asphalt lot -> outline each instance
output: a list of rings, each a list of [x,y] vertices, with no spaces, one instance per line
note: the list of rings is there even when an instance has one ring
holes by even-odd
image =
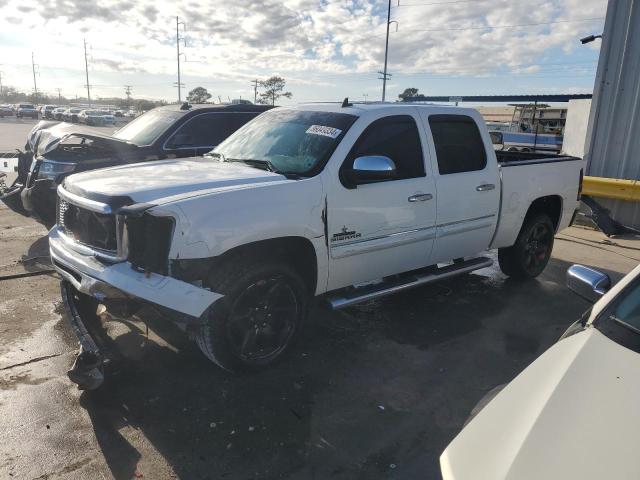
[[[0,118],[0,153],[7,152],[11,152],[17,149],[23,149],[26,141],[27,136],[30,131],[40,120],[30,119],[25,118],[21,119],[13,117]],[[102,127],[86,127],[101,133],[113,133],[120,125],[117,127],[108,126]],[[123,121],[122,124],[127,123]]]
[[[212,366],[182,333],[149,313],[149,336],[140,321],[120,322],[103,314],[104,325],[122,359],[104,386],[96,392],[80,392],[65,376],[77,348],[61,306],[58,278],[53,274],[0,281],[0,478],[41,479],[109,478],[121,479],[144,478],[322,479],[439,478],[438,458],[442,450],[459,431],[474,405],[489,390],[510,380],[555,341],[589,305],[564,287],[565,268],[577,262],[604,269],[617,279],[640,262],[638,243],[630,239],[608,240],[598,232],[574,227],[558,235],[551,264],[537,280],[524,283],[510,282],[494,267],[440,284],[417,289],[337,313],[319,306],[314,308],[305,333],[290,358],[264,373],[234,377]],[[0,276],[46,268],[47,245],[44,228],[0,205]]]

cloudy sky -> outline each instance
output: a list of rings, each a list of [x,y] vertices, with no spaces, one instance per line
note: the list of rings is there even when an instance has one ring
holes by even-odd
[[[250,80],[277,74],[285,77],[294,98],[281,103],[349,98],[379,100],[382,91],[377,72],[383,68],[387,1],[383,0],[359,1],[335,0],[189,0],[181,2],[153,0],[0,0],[0,69],[3,73],[3,84],[32,92],[31,56],[33,51],[38,72],[38,89],[53,94],[59,87],[65,96],[83,95],[84,73],[83,38],[90,44],[89,72],[93,96],[123,96],[125,85],[132,85],[134,97],[176,100],[176,14],[185,24],[186,62],[181,63],[186,90],[201,85],[220,98],[254,98]],[[393,98],[406,87],[415,87],[428,94],[441,95],[591,92],[598,58],[599,40],[583,47],[578,38],[602,31],[607,0],[393,0],[388,71],[393,75],[388,85],[389,97]]]

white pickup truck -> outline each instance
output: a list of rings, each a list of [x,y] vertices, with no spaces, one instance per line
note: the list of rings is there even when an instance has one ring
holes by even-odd
[[[490,259],[479,256],[484,250],[497,249],[501,270],[512,277],[531,278],[541,273],[550,257],[555,232],[569,226],[578,204],[583,163],[579,158],[495,151],[481,116],[474,109],[428,105],[378,104],[350,104],[347,100],[342,104],[309,104],[267,111],[240,129],[205,157],[143,163],[70,175],[59,188],[57,225],[49,233],[51,260],[64,280],[62,292],[87,359],[77,363],[76,372],[100,366],[100,353],[82,324],[83,303],[100,302],[106,305],[137,302],[154,304],[189,332],[207,357],[224,368],[231,370],[261,368],[283,355],[300,329],[312,297],[323,295],[335,309],[491,265]]]

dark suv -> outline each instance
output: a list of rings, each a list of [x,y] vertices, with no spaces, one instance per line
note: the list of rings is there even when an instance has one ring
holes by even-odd
[[[232,133],[259,114],[273,107],[257,105],[193,105],[184,104],[158,107],[140,116],[109,136],[76,125],[62,124],[31,132],[28,144],[33,144],[33,161],[21,195],[24,209],[44,224],[51,227],[55,222],[56,189],[65,177],[73,173],[118,165],[171,158],[199,156],[211,150]]]

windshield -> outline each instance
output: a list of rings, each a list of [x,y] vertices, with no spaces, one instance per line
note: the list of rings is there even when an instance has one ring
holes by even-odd
[[[357,117],[347,114],[329,112],[303,111],[282,109],[263,113],[242,127],[212,151],[223,156],[224,161],[244,161],[270,163],[275,171],[285,174],[309,175],[322,168],[348,129]]]
[[[113,136],[116,138],[127,141],[139,146],[152,144],[163,133],[178,119],[185,114],[185,112],[162,109],[156,109],[148,112],[132,121],[116,132]]]
[[[32,105],[28,104],[21,104],[20,103],[19,108],[28,109],[33,109],[36,108]]]
[[[630,349],[640,353],[640,279],[637,279],[627,287],[611,302],[594,323],[595,327],[614,341]]]

